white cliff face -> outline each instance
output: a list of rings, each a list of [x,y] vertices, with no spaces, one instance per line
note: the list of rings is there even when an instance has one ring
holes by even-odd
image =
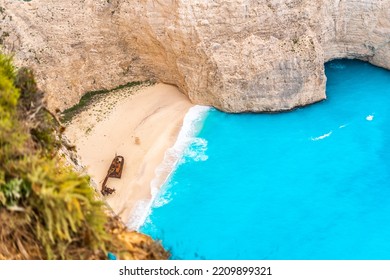
[[[181,0],[162,1],[152,0],[125,1],[115,0],[53,0],[24,2],[11,0],[2,0],[0,14],[2,18],[0,34],[5,49],[14,51],[17,64],[32,66],[35,70],[41,87],[47,92],[50,107],[63,109],[76,103],[85,91],[114,87],[131,81],[151,79],[177,85],[194,103],[210,105],[229,112],[286,110],[325,99],[325,87],[324,62],[336,58],[359,58],[385,68],[390,68],[390,0],[239,0],[235,1]]]

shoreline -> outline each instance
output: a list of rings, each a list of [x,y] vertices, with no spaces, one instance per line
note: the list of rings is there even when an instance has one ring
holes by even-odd
[[[72,144],[76,145],[77,154],[85,173],[91,176],[91,181],[100,195],[101,186],[111,162],[115,155],[123,155],[125,160],[121,179],[108,178],[107,187],[115,188],[116,192],[102,198],[130,229],[136,230],[141,225],[148,214],[154,199],[160,187],[167,179],[174,169],[175,164],[167,164],[168,151],[175,150],[188,112],[195,106],[174,86],[162,84],[157,84],[139,89],[122,89],[111,93],[97,104],[93,104],[76,116],[67,127],[65,135]],[[176,161],[180,158],[178,154]]]
[[[154,205],[162,186],[164,186],[170,178],[172,174],[176,169],[186,149],[193,140],[195,135],[200,129],[197,125],[205,119],[205,116],[211,107],[199,105],[193,105],[187,112],[184,117],[182,124],[175,143],[164,152],[164,158],[160,164],[155,168],[155,177],[150,181],[151,194],[151,198],[145,206],[140,202],[138,210],[137,208],[137,203],[130,219],[127,224],[128,228],[134,229],[138,231],[141,226],[142,226],[149,215],[153,206]]]

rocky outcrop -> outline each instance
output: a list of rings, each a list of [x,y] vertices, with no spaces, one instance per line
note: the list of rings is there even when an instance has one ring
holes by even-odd
[[[6,50],[15,52],[16,63],[32,66],[35,70],[42,88],[49,93],[48,100],[51,108],[63,109],[76,103],[83,93],[90,90],[113,87],[130,81],[150,79],[177,85],[194,103],[210,105],[229,112],[286,110],[324,99],[326,78],[324,72],[324,62],[336,58],[358,58],[386,68],[390,68],[390,0],[240,0],[236,1],[174,0],[161,1],[153,0],[124,1],[116,0],[52,0],[27,2],[10,0],[2,0],[0,14],[2,20],[0,38]]]

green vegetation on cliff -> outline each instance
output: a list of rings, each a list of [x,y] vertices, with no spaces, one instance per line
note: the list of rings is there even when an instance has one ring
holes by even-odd
[[[104,203],[100,201],[90,184],[89,176],[81,176],[67,166],[58,154],[62,129],[56,119],[45,107],[42,93],[38,89],[31,71],[25,67],[16,71],[10,58],[0,54],[0,259],[105,259],[108,252],[112,252],[122,259],[163,259],[169,257],[161,246],[142,234],[127,231],[117,219],[110,217]]]
[[[72,120],[73,117],[78,114],[89,105],[94,102],[98,100],[99,98],[100,97],[113,91],[129,87],[140,85],[147,82],[135,81],[137,82],[130,82],[123,85],[118,86],[112,89],[105,89],[93,91],[86,92],[81,98],[79,102],[73,106],[67,109],[62,112],[62,116],[61,118],[62,122],[66,123]]]

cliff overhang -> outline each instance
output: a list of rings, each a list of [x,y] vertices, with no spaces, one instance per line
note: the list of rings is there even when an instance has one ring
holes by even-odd
[[[76,104],[84,93],[92,90],[112,88],[130,81],[153,80],[176,85],[193,103],[213,106],[228,112],[254,112],[287,110],[315,102],[326,98],[325,90],[326,80],[323,63],[336,58],[357,58],[385,68],[390,68],[390,1],[380,0],[364,1],[292,0],[242,1],[168,1],[144,0],[136,1],[48,0],[44,3],[34,0],[29,2],[4,0],[0,12],[3,21],[0,32],[0,42],[7,51],[14,52],[16,63],[34,68],[41,88],[46,92],[50,108],[62,110]]]

